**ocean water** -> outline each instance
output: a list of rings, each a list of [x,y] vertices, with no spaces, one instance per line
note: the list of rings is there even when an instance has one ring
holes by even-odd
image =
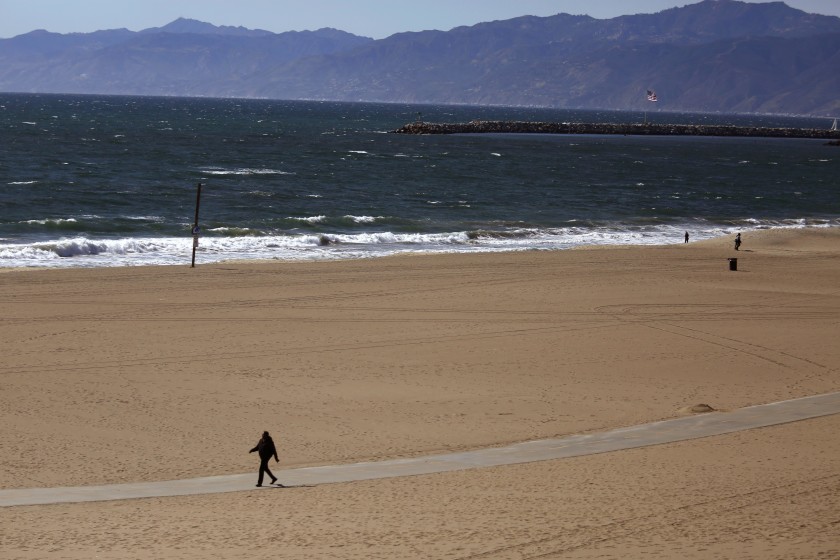
[[[404,136],[388,132],[416,119],[445,122],[479,119],[599,122],[667,122],[828,128],[828,120],[791,117],[576,111],[521,108],[206,99],[0,94],[0,267],[87,267],[191,264],[198,183],[202,183],[196,264],[243,259],[313,260],[378,257],[397,253],[556,250],[587,244],[657,244],[681,242],[686,230],[696,240],[764,227],[840,226],[840,149],[818,140],[790,139],[522,135]]]

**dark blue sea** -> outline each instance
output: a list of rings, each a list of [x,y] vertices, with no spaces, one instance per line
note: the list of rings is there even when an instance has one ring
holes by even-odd
[[[404,136],[388,132],[419,118],[431,122],[461,122],[475,119],[592,122],[655,122],[829,128],[828,120],[778,116],[600,112],[517,108],[248,100],[0,94],[0,267],[86,267],[190,264],[198,185],[202,183],[196,263],[257,259],[308,260],[364,258],[403,253],[558,250],[586,244],[660,244],[681,242],[686,230],[696,240],[762,228],[840,225],[840,150],[819,140],[734,138],[522,135]]]

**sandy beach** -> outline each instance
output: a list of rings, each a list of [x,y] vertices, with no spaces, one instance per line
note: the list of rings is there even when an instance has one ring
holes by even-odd
[[[256,483],[257,458],[249,452],[265,429],[278,441],[282,468],[407,457],[592,432],[686,415],[692,405],[705,404],[721,411],[840,390],[840,229],[745,231],[741,251],[734,251],[731,238],[655,247],[596,247],[562,251],[401,257],[325,263],[231,263],[177,267],[1,271],[2,361],[0,365],[0,488],[52,487],[163,480],[252,472]],[[723,436],[573,459],[374,481],[201,496],[0,509],[0,557],[4,558],[577,558],[840,558],[840,415]],[[727,258],[738,258],[738,271],[730,271]]]

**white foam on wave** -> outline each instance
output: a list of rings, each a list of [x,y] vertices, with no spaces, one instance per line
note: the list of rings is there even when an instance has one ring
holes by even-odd
[[[181,239],[167,239],[163,238],[141,239],[130,238],[118,239],[104,239],[96,240],[83,237],[77,237],[27,244],[16,244],[0,245],[0,267],[83,267],[124,266],[134,264],[166,264],[173,249],[180,249],[185,242]],[[145,255],[149,258],[130,259],[132,255],[140,256]]]
[[[233,169],[213,168],[203,168],[200,172],[210,175],[215,175],[219,176],[232,175],[246,176],[251,175],[294,175],[295,173],[275,169],[265,168],[237,168]]]
[[[206,231],[221,234],[235,234],[240,236],[243,235],[248,235],[256,231],[250,228],[230,227],[217,227],[215,228],[210,228]]]
[[[231,260],[258,260],[277,259],[294,261],[375,257],[410,250],[434,251],[448,245],[467,244],[470,240],[465,232],[446,234],[397,234],[388,232],[340,235],[311,234],[263,236],[200,236],[196,259],[202,262],[217,262]],[[27,267],[72,268],[149,265],[170,265],[183,264],[189,261],[192,248],[192,238],[149,238],[93,239],[82,237],[76,237],[26,244],[0,244],[0,267]]]
[[[163,223],[166,219],[160,216],[155,216],[149,215],[151,216],[124,216],[124,219],[132,221],[142,221],[159,223]]]
[[[25,220],[17,223],[33,225],[44,225],[51,224],[58,225],[66,223],[77,223],[77,220],[74,218],[58,219],[51,219],[35,219]]]
[[[196,258],[197,264],[237,260],[278,260],[293,261],[371,258],[404,253],[453,253],[567,249],[587,245],[656,245],[682,243],[684,232],[690,230],[693,241],[733,234],[737,231],[772,228],[839,227],[840,220],[781,220],[772,224],[757,220],[753,223],[722,226],[698,222],[690,224],[631,226],[619,224],[599,227],[576,225],[561,228],[543,229],[522,228],[497,231],[423,233],[365,232],[350,234],[319,233],[268,235],[209,235],[200,237]],[[151,265],[185,265],[191,261],[192,237],[178,237],[95,239],[80,236],[32,243],[0,243],[0,267],[76,268]]]
[[[324,215],[317,215],[319,216],[303,217],[289,217],[286,219],[299,221],[304,222],[311,224],[320,223],[326,220],[328,218]]]
[[[383,217],[363,216],[345,215],[344,218],[351,220],[356,223],[374,223],[377,219],[381,219]]]

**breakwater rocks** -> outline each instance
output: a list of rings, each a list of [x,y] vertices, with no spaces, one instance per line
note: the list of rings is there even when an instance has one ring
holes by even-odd
[[[401,134],[445,134],[506,133],[601,135],[700,136],[745,137],[809,138],[816,139],[840,139],[840,132],[827,129],[774,128],[709,125],[654,124],[590,123],[566,123],[507,121],[487,121],[475,120],[465,123],[440,123],[418,122],[408,124],[391,132]]]

